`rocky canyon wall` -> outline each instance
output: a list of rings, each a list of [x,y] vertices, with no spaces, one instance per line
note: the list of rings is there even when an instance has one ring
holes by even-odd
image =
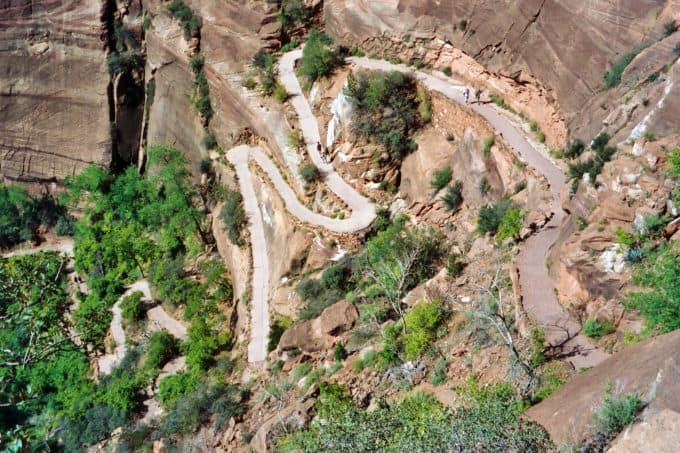
[[[111,140],[107,90],[109,79],[105,61],[106,28],[103,19],[106,1],[102,0],[2,0],[0,4],[0,114],[0,177],[27,180],[61,178],[77,172],[92,163],[107,165],[111,162]]]
[[[662,23],[677,15],[679,6],[675,0],[575,0],[566,2],[558,0],[468,0],[460,1],[408,0],[375,1],[371,0],[326,0],[324,10],[327,31],[344,44],[361,46],[368,53],[385,54],[403,59],[421,58],[428,52],[435,58],[424,63],[438,63],[439,53],[460,49],[496,75],[514,80],[518,84],[540,87],[536,94],[545,98],[548,103],[556,105],[563,115],[570,135],[579,134],[588,137],[601,126],[607,111],[591,101],[603,91],[602,76],[619,56],[643,44],[660,39]]]

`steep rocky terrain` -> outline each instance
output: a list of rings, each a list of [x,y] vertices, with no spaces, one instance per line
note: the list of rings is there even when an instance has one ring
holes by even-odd
[[[642,268],[680,240],[675,150],[680,144],[680,3],[676,0],[519,1],[343,0],[197,0],[17,1],[0,2],[0,162],[2,180],[59,182],[95,163],[128,181],[159,176],[180,181],[183,195],[153,189],[151,199],[175,201],[194,217],[179,224],[195,238],[163,236],[177,225],[164,217],[119,209],[120,225],[157,221],[161,232],[130,229],[122,240],[108,235],[119,225],[107,225],[76,249],[76,258],[97,246],[122,248],[121,256],[97,256],[81,270],[97,291],[106,267],[117,260],[134,262],[119,274],[126,284],[144,285],[145,325],[122,320],[123,285],[109,287],[110,308],[84,293],[68,312],[83,303],[105,330],[85,351],[113,377],[101,381],[104,389],[122,377],[115,364],[135,369],[133,397],[149,409],[106,420],[114,430],[94,438],[102,447],[234,451],[274,451],[324,431],[324,407],[330,394],[345,412],[330,412],[341,423],[360,419],[371,434],[373,413],[386,415],[417,398],[431,419],[432,439],[443,433],[432,426],[480,403],[494,409],[502,394],[507,415],[498,446],[518,451],[513,429],[540,444],[547,434],[557,448],[583,446],[623,451],[666,450],[677,443],[677,331],[654,323],[631,306],[629,293],[650,285],[639,277]],[[154,371],[147,370],[149,334],[160,312],[165,327],[181,326],[171,359]],[[626,424],[604,434],[597,423],[608,395],[640,398]],[[311,27],[326,31],[317,44],[336,68],[310,78],[298,45],[315,41]],[[82,200],[73,212],[80,220],[76,238],[107,219]],[[380,136],[380,130],[400,108],[414,119],[407,135]],[[359,78],[384,105],[367,115],[356,84]],[[381,99],[380,83],[411,89],[398,101]],[[114,176],[80,190],[107,196]],[[53,238],[54,223],[39,224],[29,239]],[[165,147],[170,144],[188,161],[163,174],[163,165],[179,165]],[[113,193],[111,207],[145,185]],[[475,103],[463,98],[465,88],[482,90]],[[123,247],[144,237],[152,239],[129,252]],[[399,155],[392,147],[411,141]],[[153,162],[154,151],[168,162]]]

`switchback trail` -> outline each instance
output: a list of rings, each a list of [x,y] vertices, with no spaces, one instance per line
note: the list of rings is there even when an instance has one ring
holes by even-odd
[[[261,148],[244,145],[234,148],[227,153],[227,157],[235,167],[249,222],[253,260],[251,324],[251,339],[248,351],[249,363],[266,360],[269,325],[268,292],[269,272],[262,216],[252,183],[252,177],[247,161],[252,158],[265,172],[284,201],[287,210],[299,220],[337,232],[354,232],[368,227],[375,217],[374,206],[336,173],[332,165],[325,163],[317,150],[317,144],[321,142],[317,121],[301,89],[294,71],[295,62],[303,55],[300,49],[283,54],[279,64],[279,77],[291,97],[290,101],[298,116],[306,148],[311,159],[321,172],[328,187],[347,203],[353,213],[350,217],[342,220],[329,218],[313,212],[300,203],[294,192],[283,178],[276,166]],[[608,355],[593,347],[580,332],[580,324],[569,315],[558,302],[554,292],[554,284],[546,267],[547,256],[559,233],[559,227],[565,215],[560,202],[560,192],[566,185],[565,177],[561,170],[527,141],[523,132],[495,108],[487,104],[477,103],[466,105],[479,114],[521,155],[525,162],[545,177],[550,185],[554,213],[549,223],[522,246],[517,262],[520,279],[520,289],[523,306],[531,320],[545,330],[547,341],[552,345],[563,344],[562,352],[572,356],[568,359],[578,368],[597,364]],[[464,105],[463,86],[452,84],[450,80],[384,61],[365,58],[350,58],[349,62],[358,68],[387,71],[410,72],[429,89],[439,92],[455,102]]]

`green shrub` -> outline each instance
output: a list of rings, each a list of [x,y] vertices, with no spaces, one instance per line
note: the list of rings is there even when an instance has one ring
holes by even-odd
[[[280,49],[281,53],[286,53],[296,48],[300,45],[300,42],[295,38],[293,38],[287,43],[283,45]]]
[[[453,278],[458,277],[465,267],[466,264],[459,253],[453,253],[447,256],[447,262],[446,266],[448,275]]]
[[[263,69],[274,66],[274,64],[276,61],[276,56],[264,49],[260,49],[254,54],[252,61],[253,66],[259,69]]]
[[[452,71],[451,67],[448,66],[444,68],[443,67],[442,71],[446,76],[451,77],[452,75]]]
[[[200,18],[181,0],[172,0],[168,6],[168,10],[180,23],[182,27],[184,39],[188,41],[191,37],[195,37],[199,36],[201,27]]]
[[[169,361],[179,354],[179,344],[178,340],[165,330],[153,332],[149,337],[145,365],[148,369],[160,369]]]
[[[607,319],[602,319],[588,318],[583,325],[583,332],[586,336],[594,339],[598,339],[615,331],[615,327],[611,321]]]
[[[456,180],[449,188],[446,193],[442,198],[442,200],[447,210],[454,211],[459,208],[463,201],[462,190],[462,181]]]
[[[136,51],[128,50],[130,51],[116,52],[111,52],[107,58],[107,64],[110,74],[113,75],[130,72],[134,69],[139,69],[143,64],[143,59]]]
[[[432,385],[437,386],[441,385],[446,381],[447,377],[446,372],[448,365],[448,363],[445,358],[441,358],[432,369],[429,374],[429,380]]]
[[[669,36],[675,32],[676,28],[675,20],[671,20],[669,21],[664,23],[663,26],[663,34],[664,38]]]
[[[491,189],[491,185],[486,177],[482,177],[479,182],[478,184],[478,188],[479,192],[483,195],[487,195]]]
[[[73,236],[75,233],[75,227],[77,220],[71,214],[67,214],[60,217],[55,225],[54,230],[57,235],[64,236]]]
[[[320,395],[315,406],[317,417],[305,428],[287,435],[278,442],[277,451],[287,452],[300,451],[347,451],[358,452],[379,451],[412,452],[429,451],[437,452],[452,451],[548,451],[553,447],[547,434],[536,424],[521,417],[521,403],[509,384],[505,383],[480,389],[468,390],[462,396],[467,402],[454,409],[447,409],[432,396],[421,392],[415,392],[406,396],[403,400],[380,406],[370,411],[358,408],[344,388],[335,383],[330,384],[320,383]]]
[[[608,437],[613,437],[634,421],[638,412],[642,407],[642,402],[640,398],[637,394],[633,393],[617,395],[613,394],[610,385],[605,389],[605,395],[601,406],[593,415],[596,426],[601,433]]]
[[[636,309],[645,320],[645,328],[651,332],[660,334],[669,332],[680,328],[680,246],[676,243],[671,241],[654,252],[643,263],[640,267],[634,270],[633,277],[633,283],[647,289],[644,291],[632,292],[627,295],[626,308]]]
[[[465,19],[461,19],[458,24],[458,28],[462,31],[465,31],[467,27],[468,23],[469,22]]]
[[[142,301],[143,293],[140,291],[135,291],[127,296],[122,300],[120,305],[122,318],[128,322],[135,323],[143,320],[146,315],[145,307]]]
[[[412,360],[418,358],[433,339],[436,329],[443,318],[443,313],[440,302],[437,300],[428,303],[424,302],[415,305],[413,309],[405,315],[406,332],[404,335],[404,349],[405,355],[408,360]]]
[[[423,123],[429,123],[432,118],[432,110],[431,101],[428,93],[426,89],[420,84],[417,89],[417,97],[419,104],[418,110],[419,108],[420,117]]]
[[[335,344],[333,351],[333,356],[335,361],[340,361],[344,360],[347,356],[347,351],[341,342],[339,342]]]
[[[204,56],[201,54],[196,54],[192,56],[191,56],[189,60],[189,65],[194,75],[198,75],[202,70],[204,65]]]
[[[216,148],[217,146],[217,140],[215,136],[210,130],[206,131],[202,140],[202,144],[206,149],[211,150]]]
[[[645,131],[643,135],[643,136],[647,142],[651,142],[655,141],[655,137],[653,133],[650,131]]]
[[[603,76],[605,88],[612,88],[620,84],[622,75],[627,66],[628,66],[637,55],[641,49],[636,49],[622,55]]]
[[[491,147],[494,145],[495,141],[495,137],[493,136],[489,136],[485,138],[483,142],[482,155],[487,159],[490,155]]]
[[[284,0],[281,4],[281,8],[277,15],[277,19],[281,22],[284,31],[291,29],[299,25],[303,25],[308,23],[312,16],[312,10],[306,7],[302,1],[303,0]]]
[[[519,209],[510,206],[505,212],[499,226],[496,235],[496,240],[499,242],[512,238],[517,238],[521,230],[523,223],[523,216]]]
[[[242,236],[242,230],[245,226],[247,221],[245,212],[243,206],[243,202],[241,194],[238,191],[228,190],[226,195],[224,204],[220,211],[220,218],[224,225],[224,230],[227,231],[230,241],[235,245],[241,246],[245,244],[245,241]]]
[[[319,180],[321,175],[318,169],[315,165],[311,163],[307,163],[300,168],[300,175],[303,180],[308,184],[312,183]]]
[[[285,88],[281,83],[277,83],[274,88],[274,96],[277,101],[281,103],[284,103],[289,97],[289,95]]]
[[[585,149],[585,144],[579,139],[573,139],[567,146],[564,152],[564,157],[571,159],[579,157]]]
[[[189,373],[184,371],[181,371],[166,377],[160,380],[158,392],[162,406],[167,409],[172,407],[175,402],[178,399],[198,388],[199,384],[198,377]]]
[[[493,204],[482,207],[479,213],[477,223],[477,230],[481,235],[488,233],[495,235],[504,217],[506,212],[510,207],[510,201],[507,199],[503,199]]]
[[[677,42],[673,48],[673,52],[676,54],[680,54],[680,41],[678,42]]]
[[[442,169],[434,171],[433,177],[429,185],[437,192],[442,189],[448,185],[452,178],[452,170],[450,166],[448,166]]]

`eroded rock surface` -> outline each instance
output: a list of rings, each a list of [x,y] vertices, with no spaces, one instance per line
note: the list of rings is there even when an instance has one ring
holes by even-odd
[[[106,2],[101,0],[43,1],[17,0],[0,5],[0,90],[0,176],[25,180],[61,178],[78,172],[92,163],[107,165],[111,162],[111,143],[107,89],[109,78],[105,62],[105,25],[103,19]]]

